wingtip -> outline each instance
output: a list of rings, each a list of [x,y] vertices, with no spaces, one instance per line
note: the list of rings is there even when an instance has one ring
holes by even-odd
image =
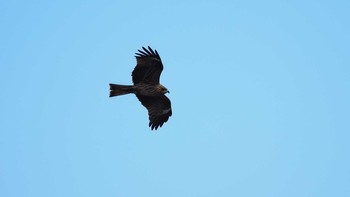
[[[157,127],[151,122],[149,122],[149,126],[153,132],[153,130],[157,130]]]
[[[146,49],[146,47],[142,46],[142,50],[137,50],[139,51],[135,53],[135,58],[145,57],[150,56],[156,57],[160,59],[159,53],[156,51],[158,50],[154,50],[149,46],[148,45]]]
[[[148,48],[153,56],[157,56],[157,55],[154,51],[149,45]]]
[[[150,126],[151,130],[155,130],[155,132],[158,128],[162,127],[163,123],[161,124],[157,124],[149,123],[149,128]]]
[[[142,47],[143,50],[147,52],[149,51],[144,47]]]

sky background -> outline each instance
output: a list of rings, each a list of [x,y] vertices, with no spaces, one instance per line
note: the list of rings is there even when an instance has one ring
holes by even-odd
[[[7,197],[169,197],[233,197],[307,197],[350,196],[350,24],[350,1],[303,0],[295,1],[247,1],[221,0],[209,1],[161,0],[95,1],[31,1],[1,0],[0,6],[0,197]],[[143,46],[149,46],[158,50],[164,65],[161,81],[170,91],[174,115],[156,132],[149,130],[147,112],[133,94],[109,99],[109,83],[131,84],[131,73],[136,63],[134,53]]]

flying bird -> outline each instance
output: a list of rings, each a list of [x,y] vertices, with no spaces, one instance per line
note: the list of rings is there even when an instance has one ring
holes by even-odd
[[[171,103],[168,97],[164,95],[169,92],[167,88],[160,84],[160,76],[163,69],[163,65],[160,57],[157,51],[152,49],[148,46],[148,48],[142,47],[143,50],[138,50],[138,53],[135,53],[136,55],[137,64],[132,73],[132,77],[133,85],[110,84],[110,93],[109,97],[118,96],[128,94],[135,94],[138,99],[145,108],[147,108],[149,117],[149,127],[156,130],[160,127],[166,122],[172,114]]]

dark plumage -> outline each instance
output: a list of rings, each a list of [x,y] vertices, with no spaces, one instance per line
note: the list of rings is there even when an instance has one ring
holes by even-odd
[[[160,56],[156,50],[153,51],[149,46],[148,49],[142,47],[143,51],[139,49],[136,55],[137,64],[132,73],[132,80],[134,85],[128,85],[110,84],[110,97],[122,95],[132,93],[134,93],[143,106],[147,108],[149,117],[149,125],[153,131],[153,129],[157,130],[159,126],[160,127],[166,122],[172,114],[171,103],[169,99],[164,95],[170,92],[164,86],[160,84],[160,76],[163,69],[163,65]]]

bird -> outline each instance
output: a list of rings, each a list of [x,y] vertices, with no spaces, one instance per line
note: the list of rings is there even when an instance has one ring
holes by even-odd
[[[148,46],[148,49],[144,47],[135,54],[136,61],[137,63],[131,75],[132,77],[133,85],[123,85],[110,83],[110,92],[109,97],[112,97],[129,94],[135,94],[138,99],[144,107],[148,110],[149,122],[149,127],[156,130],[160,127],[162,127],[164,123],[168,121],[169,117],[172,116],[171,100],[164,94],[170,93],[168,89],[160,83],[160,76],[163,69],[163,65],[160,57],[157,51]]]

